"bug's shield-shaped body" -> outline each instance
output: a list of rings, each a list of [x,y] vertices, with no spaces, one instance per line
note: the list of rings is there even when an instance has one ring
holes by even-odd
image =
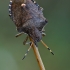
[[[26,0],[25,4],[24,1],[25,0],[10,0],[12,1],[10,9],[11,9],[11,15],[12,19],[14,22],[17,28],[18,32],[24,32],[28,34],[34,41],[34,43],[36,43],[41,40],[42,36],[42,30],[45,25],[46,25],[47,21],[45,17],[43,16],[42,9],[38,6],[40,5],[38,5],[32,1],[30,0]]]

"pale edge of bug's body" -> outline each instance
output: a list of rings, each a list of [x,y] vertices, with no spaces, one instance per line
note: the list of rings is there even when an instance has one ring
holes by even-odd
[[[9,5],[9,15],[11,19],[13,19],[12,16],[11,8],[12,2],[12,0],[10,0]],[[43,10],[43,8],[39,6],[36,2],[37,1],[31,0],[32,2],[42,10]],[[31,46],[30,46],[24,56],[23,59],[26,57],[31,48]],[[48,47],[46,48],[54,55],[50,48]],[[21,6],[25,5],[26,7],[26,5],[22,3]]]
[[[12,1],[10,0],[9,5],[9,15],[12,20],[11,16],[12,16],[11,8],[12,2]]]
[[[9,5],[9,15],[11,18],[12,14],[11,10],[12,0],[10,0]],[[38,5],[40,4],[36,3],[36,1],[32,0],[31,0],[34,4],[40,8],[41,8],[42,11],[44,9]],[[25,4],[21,4],[21,6],[25,6],[23,5],[27,6]]]

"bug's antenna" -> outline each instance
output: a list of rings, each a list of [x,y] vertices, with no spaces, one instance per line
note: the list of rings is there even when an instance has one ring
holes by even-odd
[[[53,56],[54,54],[50,48],[41,40],[41,42],[52,54]]]
[[[31,43],[31,44],[27,51],[22,59],[22,60],[25,59],[25,58],[30,50],[32,46],[33,43]]]

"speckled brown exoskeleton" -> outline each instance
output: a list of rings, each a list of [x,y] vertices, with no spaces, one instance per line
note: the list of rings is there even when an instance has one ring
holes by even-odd
[[[47,23],[47,21],[45,17],[43,15],[43,11],[42,13],[43,9],[43,8],[39,6],[36,2],[37,1],[31,0],[10,0],[9,7],[9,15],[13,22],[15,23],[17,31],[20,33],[15,36],[17,37],[23,33],[26,33],[28,35],[25,41],[24,40],[24,44],[25,44],[28,38],[28,36],[32,38],[35,45],[37,45],[37,41],[38,42],[42,39],[42,35],[45,35],[44,31],[44,27]],[[50,50],[49,48],[48,50]]]

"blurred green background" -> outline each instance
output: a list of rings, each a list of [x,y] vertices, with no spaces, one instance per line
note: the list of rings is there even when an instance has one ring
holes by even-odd
[[[43,36],[43,41],[52,49],[55,55],[54,56],[52,55],[51,54],[41,43],[38,43],[39,47],[39,51],[45,67],[46,69],[47,70],[70,70],[70,0],[36,0],[40,5],[41,6],[44,8],[44,15],[48,20],[48,24],[45,28],[46,32],[46,36],[44,38]],[[25,45],[24,47],[23,43],[22,43],[26,36],[27,35],[23,35],[17,38],[15,38],[15,36],[18,32],[17,33],[16,28],[14,24],[10,18],[9,19],[8,12],[8,8],[9,0],[0,0],[0,70],[40,70],[37,63],[35,56],[32,49],[31,50],[26,58],[23,61],[22,59],[25,53],[29,46],[30,45]]]

